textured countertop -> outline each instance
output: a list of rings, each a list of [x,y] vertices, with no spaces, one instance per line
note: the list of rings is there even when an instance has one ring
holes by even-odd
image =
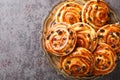
[[[56,71],[50,66],[49,62],[45,56],[40,48],[39,43],[39,31],[41,28],[44,20],[54,5],[60,1],[61,0],[0,0],[0,80],[67,80],[62,76],[56,73]],[[118,65],[114,71],[108,75],[98,80],[120,80],[120,61],[118,61]],[[120,0],[107,0],[105,1],[109,1],[111,6],[118,12],[119,18],[120,16]]]

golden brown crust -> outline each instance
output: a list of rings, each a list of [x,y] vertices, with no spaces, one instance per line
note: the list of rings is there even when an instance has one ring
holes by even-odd
[[[117,59],[117,57],[113,50],[109,45],[104,43],[100,43],[94,53],[93,52],[95,59],[95,64],[94,71],[94,75],[99,76],[100,75],[104,75],[109,73],[113,71],[116,66],[116,63],[115,63]]]
[[[73,2],[68,2],[66,3],[62,6],[60,8],[57,12],[56,17],[56,22],[65,22],[69,24],[73,24],[77,22],[80,22],[81,20],[82,6],[80,4]]]
[[[80,23],[77,23],[73,25],[72,24],[72,29],[76,31],[77,35],[77,43],[76,43],[78,47],[83,47],[87,49],[88,49],[93,52],[97,45],[97,41],[98,42],[95,30],[90,26],[87,24],[82,22],[78,22]]]
[[[63,56],[67,55],[74,49],[76,42],[77,38],[76,33],[74,30],[70,29],[71,26],[69,24],[63,23],[56,23],[56,24],[52,26],[54,27],[51,27],[49,31],[48,31],[46,35],[45,33],[45,38],[44,42],[45,44],[44,45],[47,51],[55,55],[59,56]]]
[[[82,21],[87,23],[91,25],[91,27],[92,25],[96,32],[100,27],[101,27],[106,24],[106,23],[110,18],[109,19],[109,14],[110,10],[107,4],[102,0],[90,0],[92,1],[88,1],[83,8],[82,13]]]
[[[110,45],[117,54],[120,52],[120,26],[115,24],[109,24],[104,26],[98,30],[97,35],[99,39],[99,43],[104,42]]]
[[[94,64],[94,58],[91,52],[84,48],[81,48],[79,47],[75,49],[71,54],[61,58],[61,67],[65,72],[67,75],[75,77],[82,77],[90,75],[92,72]]]

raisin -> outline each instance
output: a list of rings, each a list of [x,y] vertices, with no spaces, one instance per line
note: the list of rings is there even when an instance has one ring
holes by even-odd
[[[48,35],[47,38],[48,41],[51,35]]]
[[[65,67],[65,70],[68,70],[69,68],[69,66],[67,64]]]
[[[87,42],[90,44],[91,44],[91,42]]]
[[[108,61],[108,65],[109,64],[112,62]]]
[[[70,61],[65,62],[68,64],[69,64],[72,62]]]
[[[60,16],[62,14],[60,13],[57,15]]]
[[[113,48],[115,48],[115,45],[112,45],[114,46],[110,46]]]
[[[110,32],[110,34],[113,38],[114,37],[116,36],[112,33],[114,32]]]
[[[53,32],[55,31],[51,31],[51,34],[55,33]]]
[[[101,60],[98,58],[96,62],[98,65]]]
[[[60,35],[62,35],[62,31],[58,30],[57,33]]]
[[[96,41],[97,39],[97,37],[93,38],[93,41]]]
[[[109,67],[106,66],[103,66],[102,68],[103,70]]]
[[[112,16],[111,15],[110,11],[109,13],[108,11],[108,17]]]
[[[79,72],[81,70],[78,66],[76,69],[76,72]]]
[[[89,16],[88,19],[89,21],[93,21],[92,20]]]
[[[97,0],[98,4],[100,1],[101,0]]]
[[[89,37],[90,37],[90,34],[86,35]]]
[[[69,53],[69,50],[65,50],[65,53]]]
[[[74,37],[70,38],[73,40],[74,40]]]
[[[79,14],[82,15],[82,12],[80,10]]]
[[[83,27],[83,24],[80,24],[80,27]]]
[[[101,29],[100,32],[105,32],[105,30],[103,29]]]
[[[116,32],[116,34],[119,38],[120,37],[120,33]]]
[[[73,35],[73,33],[74,32],[70,31],[70,35]]]
[[[85,66],[82,66],[83,71],[85,68]]]
[[[66,4],[66,7],[70,7],[70,5],[68,4]]]
[[[98,35],[98,38],[103,38],[103,35]]]
[[[72,76],[73,72],[74,71],[70,71],[69,75]]]

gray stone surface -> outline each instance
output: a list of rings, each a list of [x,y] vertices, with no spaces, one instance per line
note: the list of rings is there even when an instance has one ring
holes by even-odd
[[[51,67],[47,59],[40,48],[39,43],[39,30],[43,27],[42,25],[45,18],[54,5],[55,4],[61,0],[58,0],[15,0],[0,0],[0,80],[68,80],[57,74],[55,70]],[[116,69],[110,74],[98,80],[120,80],[120,75],[119,77],[120,69],[120,61],[117,63],[119,63]],[[111,2],[110,4],[116,9],[120,17],[120,0],[105,0]]]

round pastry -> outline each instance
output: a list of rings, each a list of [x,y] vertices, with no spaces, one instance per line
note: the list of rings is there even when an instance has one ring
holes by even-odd
[[[82,21],[91,25],[95,30],[96,31],[101,27],[106,24],[106,22],[110,20],[110,15],[109,17],[110,13],[110,10],[107,4],[102,0],[91,0],[87,2],[83,8],[82,13]]]
[[[108,44],[104,43],[100,43],[94,53],[93,53],[95,58],[95,62],[94,71],[93,70],[94,75],[99,76],[100,75],[104,75],[109,73],[113,71],[116,66],[116,63],[115,63],[117,59],[117,57],[113,50]]]
[[[90,76],[88,77],[92,76],[92,72],[94,64],[94,59],[93,55],[90,51],[86,49],[81,47],[76,47],[78,48],[74,48],[76,49],[69,55],[62,57],[60,62],[61,66],[61,68],[66,74],[67,75],[73,77],[85,77]]]
[[[99,43],[102,42],[104,42],[110,45],[117,54],[120,53],[120,25],[114,24],[110,24],[106,25],[101,28],[97,31],[97,35],[99,39]]]
[[[82,11],[81,13],[82,9],[82,6],[80,4],[73,2],[68,2],[66,3],[62,6],[61,6],[56,15],[56,22],[65,22],[69,24],[74,24],[74,23],[82,21],[81,19],[81,15]]]
[[[76,42],[77,47],[82,47],[86,48],[91,51],[93,52],[97,45],[97,41],[98,42],[95,30],[90,26],[87,24],[82,22],[78,22],[80,23],[77,23],[73,25],[72,24],[72,29],[76,31],[77,35],[77,44]]]
[[[44,43],[46,44],[44,44],[47,51],[55,55],[59,56],[63,56],[68,55],[72,50],[73,52],[74,46],[75,48],[77,38],[76,33],[76,32],[69,27],[72,27],[68,24],[64,23],[55,23],[57,24],[53,25],[45,35]]]

